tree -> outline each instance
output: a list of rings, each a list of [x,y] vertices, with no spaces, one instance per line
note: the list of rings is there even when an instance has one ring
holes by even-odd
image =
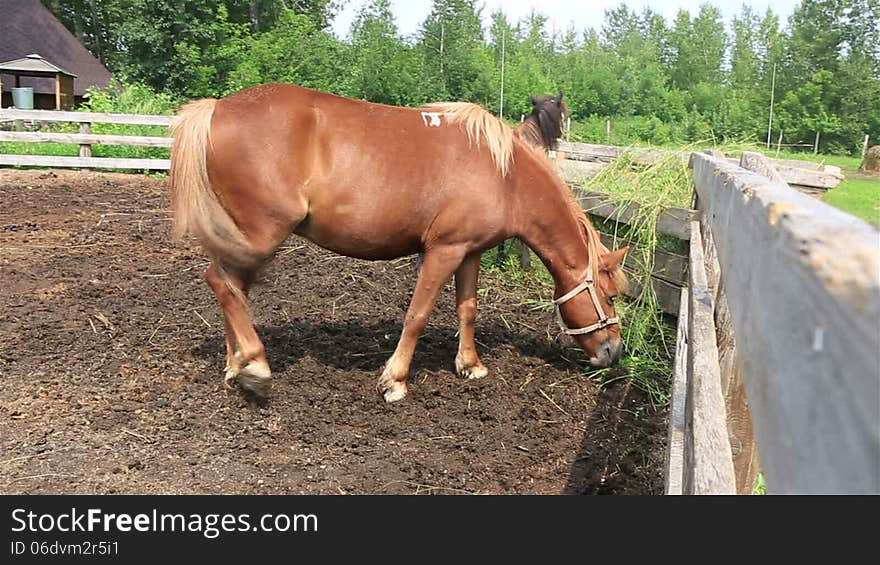
[[[127,80],[144,83],[156,90],[170,92],[187,97],[209,96],[221,93],[228,74],[237,65],[242,40],[246,31],[246,25],[230,22],[226,6],[203,0],[127,0],[128,9],[137,16],[129,15],[121,21],[116,32],[120,48],[120,60],[116,68]]]
[[[487,103],[491,100],[491,59],[484,43],[479,13],[476,6],[476,0],[434,0],[432,10],[422,27],[419,45],[429,72],[438,79],[441,90],[436,93],[439,97],[460,100],[472,100]]]
[[[237,66],[231,73],[226,87],[226,91],[234,91],[265,82],[289,82],[316,89],[332,92],[343,92],[345,84],[341,77],[340,62],[346,60],[345,46],[328,32],[321,29],[313,18],[285,8],[281,13],[275,26],[266,32],[249,37],[243,43],[242,50],[247,56],[241,57]]]
[[[117,63],[117,38],[116,33],[117,26],[123,19],[126,9],[128,0],[50,0],[45,2],[46,6],[79,40],[88,50],[106,66],[114,67]]]
[[[372,101],[396,105],[417,104],[428,100],[432,89],[426,84],[420,58],[411,46],[407,45],[399,35],[391,10],[389,0],[373,0],[368,4],[364,5],[353,23],[351,34],[351,51],[350,84],[345,91],[348,95]]]

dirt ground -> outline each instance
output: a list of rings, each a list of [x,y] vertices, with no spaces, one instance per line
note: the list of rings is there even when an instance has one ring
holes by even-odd
[[[89,171],[0,171],[0,493],[367,493],[386,494],[501,493],[660,494],[666,431],[666,409],[652,409],[646,396],[622,381],[601,392],[583,372],[577,350],[555,343],[551,313],[533,309],[534,292],[517,288],[501,277],[483,276],[477,332],[481,355],[491,372],[484,380],[464,381],[453,374],[456,344],[453,290],[449,284],[417,349],[409,396],[401,403],[386,405],[375,391],[375,381],[397,338],[416,275],[412,259],[371,263],[337,256],[293,237],[268,269],[252,295],[256,321],[275,375],[271,399],[261,403],[223,387],[224,344],[221,311],[202,277],[206,262],[197,247],[171,243],[166,179]]]

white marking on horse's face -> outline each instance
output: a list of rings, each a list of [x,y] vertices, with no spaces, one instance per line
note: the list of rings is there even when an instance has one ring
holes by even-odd
[[[425,126],[428,127],[441,127],[441,112],[420,112]]]

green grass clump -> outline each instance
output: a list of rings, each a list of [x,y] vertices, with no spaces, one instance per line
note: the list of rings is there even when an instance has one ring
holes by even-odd
[[[765,480],[763,474],[759,473],[756,478],[755,487],[754,485],[753,492],[754,495],[767,495],[767,488]]]
[[[693,193],[693,183],[687,164],[680,156],[673,154],[658,159],[649,165],[637,165],[631,155],[625,154],[585,184],[584,188],[608,194],[621,208],[632,202],[638,204],[638,211],[632,222],[627,225],[593,219],[599,228],[617,238],[624,238],[634,243],[635,247],[630,249],[631,259],[635,258],[635,268],[629,268],[627,273],[634,288],[642,289],[635,298],[620,301],[623,336],[627,354],[620,364],[628,371],[623,375],[616,375],[612,368],[597,376],[600,383],[606,385],[622,378],[631,378],[635,384],[647,392],[655,402],[665,404],[669,398],[668,382],[671,377],[674,352],[675,326],[662,312],[650,281],[650,276],[653,271],[655,252],[658,248],[686,254],[686,246],[683,242],[657,233],[656,228],[658,217],[668,207],[690,207]],[[614,248],[620,246],[615,240]]]

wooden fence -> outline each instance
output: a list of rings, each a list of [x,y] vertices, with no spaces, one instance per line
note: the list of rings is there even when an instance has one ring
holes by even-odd
[[[691,222],[690,287],[682,296],[672,402],[666,484],[668,494],[751,493],[759,461],[769,493],[880,493],[880,233],[864,222],[794,190],[779,180],[748,171],[715,156],[692,154],[700,221]]]
[[[0,108],[0,122],[46,122],[79,123],[79,133],[68,133],[12,131],[0,131],[0,142],[21,142],[28,143],[45,142],[79,144],[79,156],[57,156],[0,154],[0,165],[23,166],[125,169],[150,170],[170,170],[170,159],[145,159],[92,157],[92,145],[138,146],[143,147],[171,147],[171,137],[158,137],[92,134],[92,125],[96,123],[159,126],[170,126],[172,117],[168,116],[29,110]]]

